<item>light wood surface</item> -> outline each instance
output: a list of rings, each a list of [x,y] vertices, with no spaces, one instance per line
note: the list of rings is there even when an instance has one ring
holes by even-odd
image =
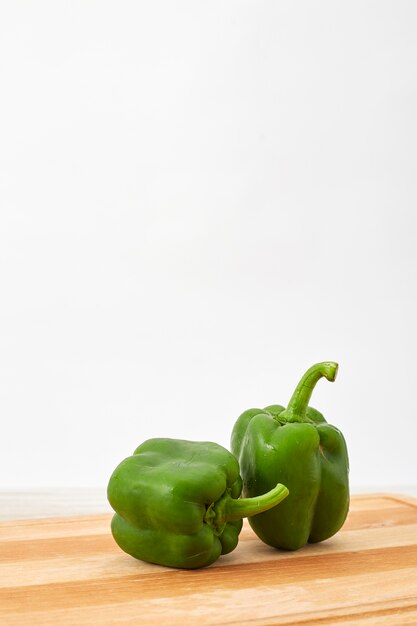
[[[273,625],[404,626],[417,625],[417,500],[396,495],[365,495],[353,497],[348,519],[343,529],[330,540],[290,553],[275,550],[261,543],[245,522],[238,548],[208,568],[194,571],[173,570],[137,561],[122,552],[115,544],[109,532],[110,515],[11,521],[0,523],[0,624],[6,626],[95,625],[100,626],[146,624],[152,625],[217,624],[248,626]]]

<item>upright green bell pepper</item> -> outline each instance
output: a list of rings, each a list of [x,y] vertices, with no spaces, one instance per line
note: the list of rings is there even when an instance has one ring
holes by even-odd
[[[213,563],[221,555],[232,551],[237,545],[242,525],[242,518],[260,513],[276,505],[288,495],[288,489],[282,485],[276,485],[266,493],[250,499],[238,499],[243,488],[237,461],[229,451],[215,443],[156,438],[148,440],[139,446],[133,454],[120,463],[111,476],[108,486],[108,499],[115,512],[111,526],[113,537],[122,550],[138,559],[166,566],[181,568],[199,568]]]
[[[349,508],[348,455],[344,437],[338,429],[328,424],[320,413],[308,405],[313,390],[318,380],[323,376],[330,381],[335,381],[338,365],[333,362],[323,362],[312,366],[301,379],[286,409],[278,404],[261,409],[248,409],[238,419],[232,432],[231,450],[239,461],[241,473],[244,482],[243,495],[252,497],[269,489],[279,481],[288,486],[290,494],[283,504],[249,520],[250,525],[262,541],[275,547],[294,551],[309,542],[320,542],[334,535],[344,523]]]

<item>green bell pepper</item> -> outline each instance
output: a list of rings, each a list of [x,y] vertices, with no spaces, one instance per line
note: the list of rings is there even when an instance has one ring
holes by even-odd
[[[237,461],[229,451],[215,443],[156,438],[143,442],[133,454],[120,463],[111,476],[108,486],[108,500],[116,513],[113,517],[111,527],[113,537],[121,549],[138,559],[166,566],[191,569],[207,566],[217,560],[220,555],[231,552],[237,545],[243,517],[255,515],[276,505],[288,495],[288,489],[282,485],[276,485],[266,493],[250,499],[238,499],[243,488]]]
[[[345,441],[341,432],[326,422],[323,415],[308,405],[313,390],[318,380],[322,377],[334,382],[339,366],[333,362],[324,362],[313,365],[301,379],[286,409],[278,404],[261,409],[248,409],[238,419],[233,430],[231,440],[231,450],[238,460],[244,484],[243,491],[244,496],[255,496],[266,491],[279,481],[288,486],[290,494],[283,504],[249,520],[251,526],[260,539],[269,545],[282,549],[295,550],[310,542],[320,542],[334,535],[344,523],[349,509],[348,455]]]

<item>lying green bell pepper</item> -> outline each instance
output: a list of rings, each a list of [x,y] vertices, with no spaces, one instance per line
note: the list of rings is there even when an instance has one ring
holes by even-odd
[[[255,496],[266,491],[279,481],[288,486],[290,494],[283,504],[248,521],[261,540],[274,547],[295,551],[309,542],[320,542],[334,535],[343,525],[349,509],[348,455],[344,437],[338,429],[328,424],[320,413],[308,405],[313,390],[318,380],[324,376],[328,381],[335,381],[338,365],[333,362],[323,362],[312,366],[301,379],[286,409],[278,404],[261,409],[248,409],[238,419],[232,432],[231,450],[239,461],[244,485],[243,492],[244,496]]]
[[[115,512],[111,526],[113,537],[122,550],[138,559],[166,566],[181,568],[199,568],[213,563],[220,555],[231,552],[237,545],[243,517],[255,515],[276,505],[288,495],[288,489],[282,485],[276,485],[266,493],[250,499],[238,499],[243,488],[237,461],[229,451],[215,443],[156,438],[143,443],[114,470],[108,485],[108,499]]]

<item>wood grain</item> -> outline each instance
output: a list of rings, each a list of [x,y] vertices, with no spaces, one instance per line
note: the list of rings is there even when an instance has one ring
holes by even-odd
[[[110,515],[4,522],[0,524],[0,624],[6,626],[35,625],[99,625],[158,624],[181,625],[185,623],[207,625],[279,625],[400,626],[417,625],[417,500],[388,494],[384,495],[355,496],[344,528],[330,540],[290,553],[275,550],[261,543],[245,522],[238,548],[206,569],[193,571],[175,570],[137,561],[122,552],[115,544],[109,532]]]

